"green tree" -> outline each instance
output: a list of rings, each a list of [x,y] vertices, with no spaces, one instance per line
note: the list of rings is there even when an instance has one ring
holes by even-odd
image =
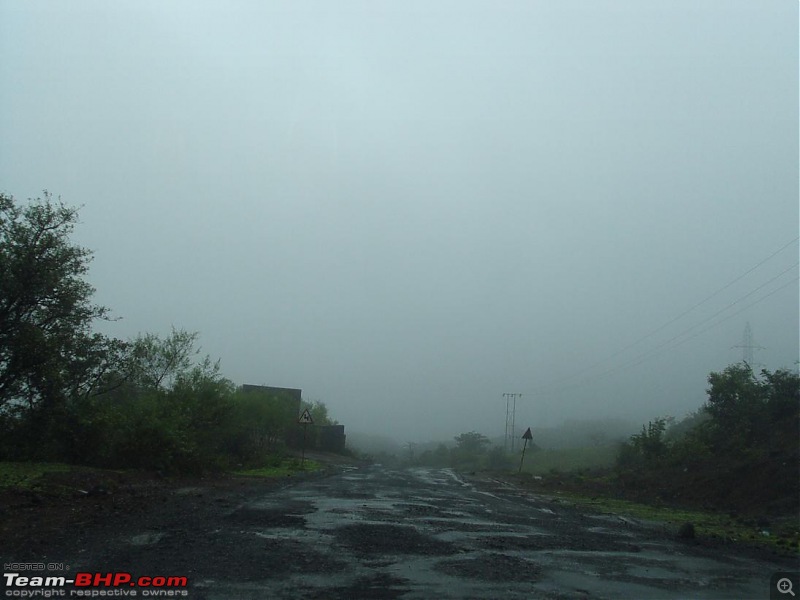
[[[199,361],[198,333],[173,328],[169,336],[162,338],[154,334],[139,335],[130,345],[125,368],[127,383],[115,397],[108,397],[103,408],[111,413],[111,418],[118,426],[107,434],[106,447],[115,448],[112,458],[113,464],[160,469],[170,471],[197,472],[222,465],[227,444],[226,423],[231,419],[235,387],[221,375],[219,361],[212,361],[208,355]]]
[[[711,417],[696,433],[718,452],[724,452],[730,456],[744,458],[763,458],[775,452],[796,454],[800,405],[800,377],[795,373],[785,370],[770,371],[762,370],[759,378],[746,363],[728,366],[722,373],[713,372],[709,376],[708,400],[704,408]]]
[[[727,367],[722,373],[713,372],[707,377],[710,387],[707,391],[708,395],[706,410],[710,415],[717,426],[730,432],[744,433],[745,428],[749,428],[749,421],[754,418],[759,418],[764,401],[764,387],[755,375],[749,365],[742,363]]]
[[[490,440],[483,435],[476,432],[472,431],[467,433],[463,433],[455,437],[456,447],[451,450],[451,465],[457,468],[467,470],[472,470],[481,468],[485,466],[486,460],[485,454],[487,449],[490,444]]]
[[[631,436],[629,441],[622,445],[617,465],[624,468],[646,468],[651,469],[656,468],[664,461],[670,448],[670,445],[665,434],[668,422],[666,418],[658,418],[653,421],[648,422],[647,426],[643,426],[641,432]]]
[[[742,363],[708,375],[708,399],[702,409],[671,429],[666,429],[666,422],[660,418],[650,423],[623,445],[617,463],[618,482],[627,489],[655,492],[663,498],[694,498],[706,503],[713,502],[749,510],[756,501],[760,510],[796,510],[800,484],[797,476],[800,461],[800,375],[786,370],[753,372],[749,365]]]
[[[141,335],[128,345],[126,359],[118,376],[124,383],[109,392],[84,400],[75,412],[75,418],[62,436],[73,441],[69,455],[72,461],[107,467],[148,468],[171,472],[196,472],[223,467],[228,463],[228,425],[232,417],[234,385],[220,374],[219,361],[214,362],[207,356],[200,360],[194,358],[200,353],[196,345],[197,334],[174,329],[165,339],[153,334]]]
[[[173,327],[170,335],[163,339],[155,334],[149,333],[138,336],[130,345],[128,361],[128,373],[130,380],[139,388],[152,390],[161,389],[168,389],[192,370],[193,360],[201,351],[195,345],[200,334]],[[208,358],[206,358],[206,369],[213,369]]]
[[[282,453],[289,433],[296,426],[297,417],[295,405],[279,395],[274,395],[267,391],[245,391],[240,390],[235,393],[232,409],[227,424],[226,442],[228,451],[239,463],[256,464],[268,454]]]
[[[485,436],[474,431],[463,433],[455,437],[456,446],[459,451],[478,454],[483,452],[490,444],[490,440]]]
[[[95,289],[85,280],[91,258],[91,251],[70,242],[70,236],[77,221],[77,209],[68,207],[45,191],[44,197],[20,206],[11,195],[0,194],[0,409],[6,427],[14,426],[19,434],[27,426],[27,431],[18,437],[40,454],[51,452],[60,444],[56,423],[68,418],[70,404],[100,391],[123,355],[124,343],[91,332],[95,320],[108,318],[108,309],[91,302]]]
[[[71,385],[81,388],[92,385],[81,379],[80,375],[91,373],[90,364],[97,365],[95,354],[97,343],[104,340],[91,335],[90,327],[94,320],[107,317],[107,309],[90,302],[95,289],[84,280],[92,254],[86,249],[71,243],[69,237],[77,220],[77,210],[55,201],[46,191],[44,200],[38,199],[23,207],[18,205],[12,197],[0,193],[0,404],[21,398],[33,405],[60,395]]]
[[[449,465],[450,451],[444,443],[439,443],[434,451],[433,450],[432,456],[433,464],[434,466],[443,467]]]

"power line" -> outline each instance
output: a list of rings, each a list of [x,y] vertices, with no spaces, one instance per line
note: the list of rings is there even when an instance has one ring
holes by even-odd
[[[682,336],[696,328],[711,320],[717,316],[723,313],[737,304],[765,287],[786,273],[797,268],[800,264],[800,262],[794,264],[769,280],[731,303],[729,305],[703,320],[669,340],[662,345],[666,344]]]
[[[608,362],[673,324],[727,289],[800,240],[800,235],[788,242],[746,271],[675,317],[622,348],[574,374],[558,379],[547,386],[542,386],[542,390],[551,389],[566,381],[570,381]],[[775,279],[775,278],[743,297],[711,317],[715,316],[759,289]],[[780,275],[798,266],[797,262],[795,265],[784,271]]]
[[[745,306],[739,310],[721,319],[689,337],[673,345],[673,348],[681,345],[697,337],[746,311],[748,309],[762,302],[792,284],[800,281],[800,277],[796,277],[783,285],[775,289],[753,302]],[[636,366],[653,357],[649,356],[629,366]]]
[[[749,308],[765,300],[793,283],[799,281],[800,277],[795,278],[735,312],[721,319],[689,337],[673,344],[669,349],[665,347],[727,310],[745,298],[774,281],[777,276],[729,305],[724,309],[659,345],[633,360],[602,372],[593,377],[593,379],[604,377],[620,370],[635,367],[661,354],[665,351],[673,349],[695,338],[740,314]],[[570,388],[580,387],[589,384],[589,379],[566,387]],[[797,267],[796,263],[792,268]]]

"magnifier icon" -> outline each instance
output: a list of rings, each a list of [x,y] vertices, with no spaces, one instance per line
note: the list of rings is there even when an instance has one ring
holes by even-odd
[[[793,597],[795,597],[795,593],[793,591],[793,585],[791,580],[787,578],[782,578],[777,581],[776,586],[779,593],[784,594],[789,594]]]

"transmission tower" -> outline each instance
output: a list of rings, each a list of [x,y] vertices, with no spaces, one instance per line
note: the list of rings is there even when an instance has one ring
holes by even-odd
[[[522,393],[502,393],[506,401],[506,417],[505,428],[504,449],[507,453],[510,445],[511,451],[513,454],[515,443],[515,421],[516,399],[522,397]]]
[[[762,350],[766,348],[754,343],[753,339],[752,330],[749,322],[747,322],[743,333],[742,343],[731,348],[742,348],[742,361],[752,368],[755,366],[754,361],[754,350]]]

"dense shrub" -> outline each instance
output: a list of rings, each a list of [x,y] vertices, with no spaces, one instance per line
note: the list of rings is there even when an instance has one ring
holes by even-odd
[[[231,382],[220,375],[219,366],[207,357],[197,362],[196,335],[175,329],[165,340],[149,333],[129,343],[124,369],[108,375],[109,383],[102,393],[76,396],[46,411],[43,406],[11,405],[0,411],[0,459],[61,461],[102,467],[151,469],[171,473],[196,473],[241,465],[260,465],[272,455],[282,454],[287,430],[297,418],[293,405],[274,397],[237,391]]]
[[[748,508],[755,506],[780,510],[797,507],[800,485],[797,474],[800,467],[800,382],[799,374],[784,370],[770,372],[764,369],[758,377],[747,364],[737,364],[709,375],[708,401],[700,411],[670,428],[663,418],[650,423],[623,445],[617,463],[618,482],[625,490],[638,489],[669,499],[695,499],[711,505],[724,505]]]
[[[280,398],[264,392],[247,392],[237,391],[233,396],[230,412],[224,426],[224,450],[237,464],[252,465],[262,463],[266,455],[279,455],[283,453],[290,428],[294,426],[297,417],[294,406]]]

